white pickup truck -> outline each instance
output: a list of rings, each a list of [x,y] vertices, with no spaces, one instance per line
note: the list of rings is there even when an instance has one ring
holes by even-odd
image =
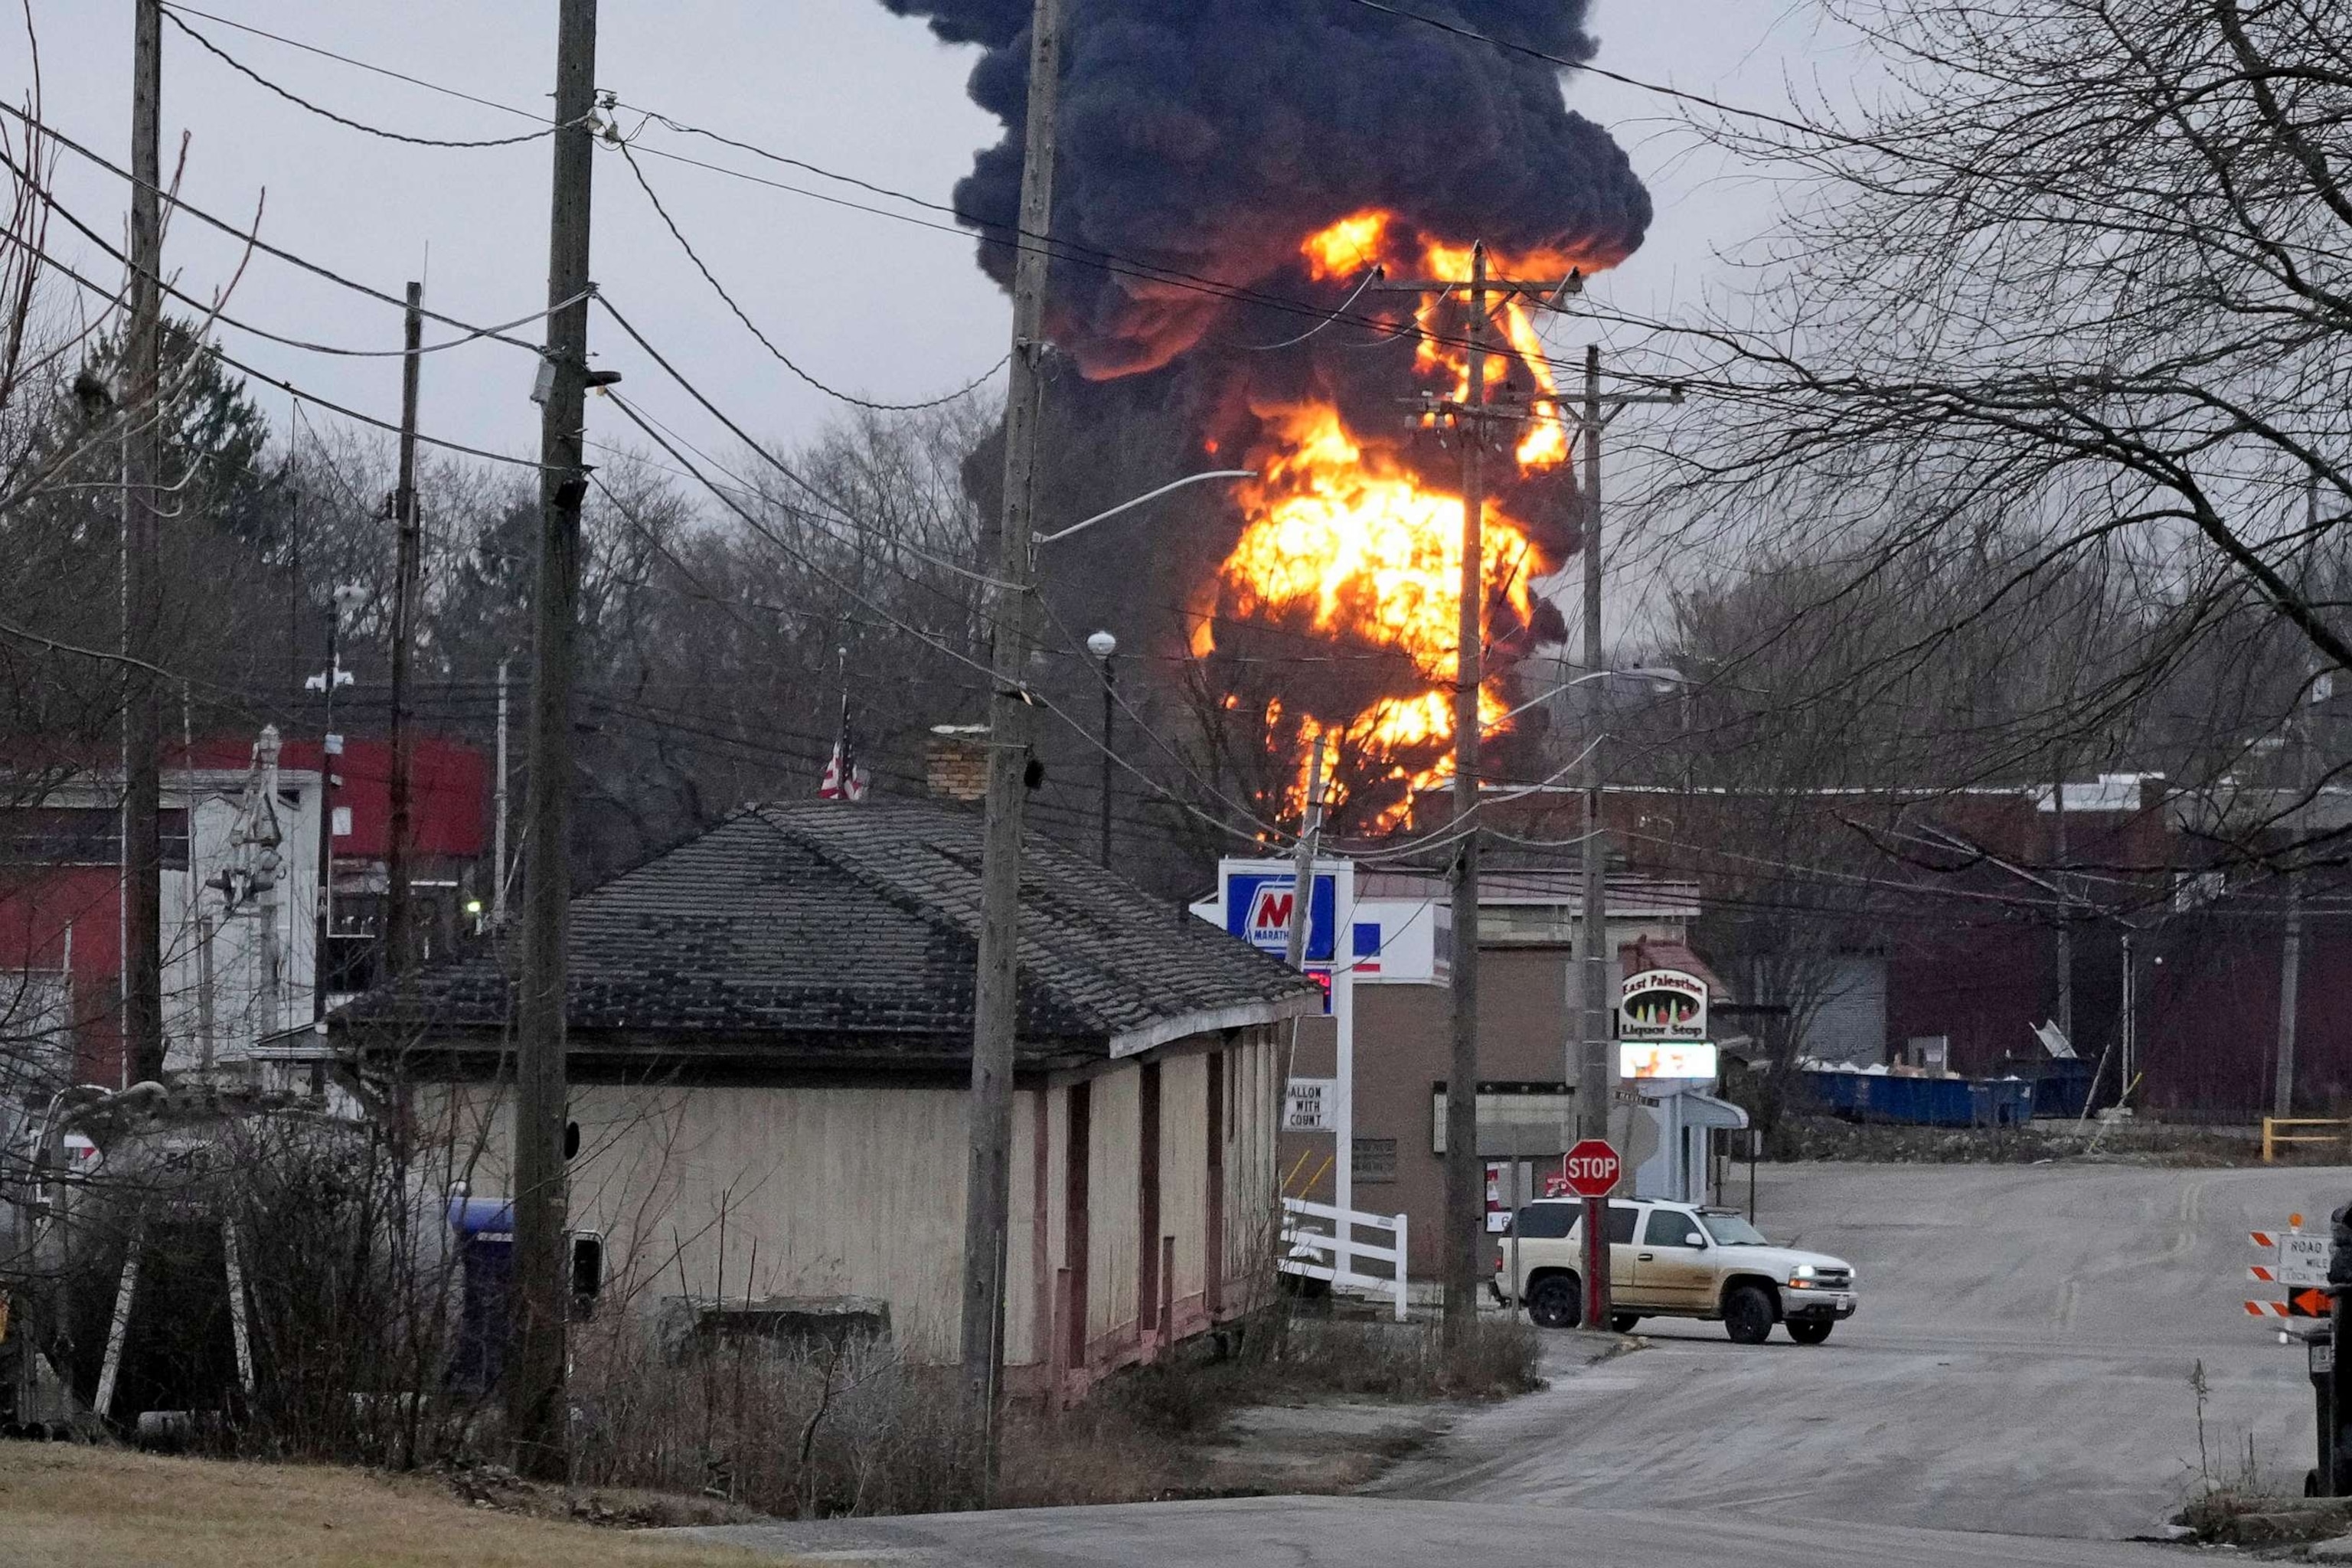
[[[1730,1338],[1740,1343],[1762,1343],[1777,1321],[1800,1343],[1818,1344],[1857,1307],[1853,1267],[1834,1257],[1776,1247],[1737,1213],[1677,1203],[1612,1200],[1607,1215],[1613,1329],[1626,1332],[1644,1317],[1675,1317],[1724,1322]],[[1582,1316],[1582,1201],[1568,1198],[1534,1202],[1518,1210],[1517,1279],[1513,1279],[1512,1237],[1492,1236],[1493,1292],[1506,1305],[1523,1292],[1532,1321],[1546,1327],[1577,1327]]]

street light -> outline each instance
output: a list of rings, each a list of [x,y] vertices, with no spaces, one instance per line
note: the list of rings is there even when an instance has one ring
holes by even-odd
[[[1213,470],[1191,475],[1164,485],[1052,533],[1033,535],[1035,543],[1042,545],[1064,540],[1112,518],[1174,491],[1196,484],[1213,480],[1257,478],[1257,470]]]
[[[368,591],[357,584],[345,584],[333,589],[329,632],[327,670],[306,680],[306,688],[324,693],[320,773],[320,818],[317,846],[317,894],[313,964],[313,1024],[322,1032],[330,979],[330,952],[331,932],[333,805],[336,763],[342,751],[342,738],[334,729],[334,693],[340,688],[354,684],[354,677],[340,664],[340,641],[346,615],[365,602]]]
[[[1538,696],[1507,710],[1490,722],[1496,724],[1544,703],[1559,694],[1588,682],[1616,678],[1645,679],[1659,687],[1679,687],[1695,689],[1698,683],[1672,667],[1636,667],[1625,669],[1607,669],[1588,671],[1545,691]]]
[[[1113,747],[1115,711],[1115,657],[1118,645],[1116,636],[1106,629],[1094,631],[1086,640],[1086,647],[1100,663],[1102,684],[1102,722],[1100,733],[1099,862],[1106,867],[1110,865],[1113,772],[1115,753]]]

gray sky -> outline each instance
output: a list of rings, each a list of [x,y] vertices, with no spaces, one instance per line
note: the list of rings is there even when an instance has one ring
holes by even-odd
[[[506,321],[544,302],[548,143],[474,152],[407,147],[341,128],[268,94],[166,24],[164,112],[167,168],[183,129],[191,133],[184,193],[195,205],[243,223],[267,190],[263,237],[389,293],[425,276],[428,305],[477,322]],[[946,47],[872,1],[609,0],[603,7],[598,81],[629,102],[925,198],[944,202],[975,150],[998,133],[962,91],[973,51]],[[705,258],[778,345],[819,378],[887,401],[915,400],[954,388],[1003,353],[1008,307],[977,270],[968,238],[651,159],[646,173]],[[597,159],[594,276],[612,299],[721,404],[761,435],[802,439],[838,408],[772,361],[696,275],[616,155]],[[499,102],[543,111],[552,58],[554,1],[404,0],[394,6],[276,0],[199,0],[204,10]],[[1613,128],[1656,196],[1660,215],[1646,247],[1595,292],[1644,312],[1669,314],[1727,287],[1720,255],[1749,242],[1769,219],[1770,196],[1675,130],[1675,105],[1641,91],[1582,77],[1570,83],[1571,104]],[[1837,78],[1843,65],[1801,0],[1601,0],[1596,23],[1607,68],[1769,109],[1787,104],[1789,80]],[[34,0],[48,120],[110,159],[127,163],[130,0]],[[194,24],[252,68],[320,104],[387,129],[454,139],[514,135],[524,121],[200,20]],[[536,450],[529,356],[478,344],[428,359],[422,398],[426,432],[519,455]],[[397,311],[257,257],[228,309],[289,336],[354,347],[397,348]],[[223,331],[224,347],[258,368],[381,418],[398,413],[398,362],[326,358]],[[720,451],[730,446],[602,319],[591,336],[641,402]],[[189,292],[206,295],[228,278],[236,247],[183,216],[168,236],[167,260]],[[67,153],[58,184],[68,206],[102,233],[121,233],[123,185]],[[724,148],[652,131],[644,142],[875,205],[896,205]],[[117,268],[58,225],[53,247],[110,282]],[[21,31],[0,34],[10,94],[20,97],[28,74]],[[633,437],[614,412],[591,410],[593,437]],[[264,389],[261,400],[282,427],[287,398]],[[1572,321],[1553,334],[1563,348],[1584,341]]]

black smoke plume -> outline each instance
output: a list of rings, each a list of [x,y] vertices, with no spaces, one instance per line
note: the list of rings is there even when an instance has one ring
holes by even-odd
[[[1301,237],[1367,206],[1394,209],[1435,233],[1526,252],[1565,239],[1616,260],[1638,247],[1652,216],[1649,196],[1606,131],[1567,109],[1555,67],[1343,0],[1067,0],[1053,236],[1070,250],[1054,278],[1057,338],[1094,378],[1158,368],[1205,334],[1224,307],[1215,294],[1088,264],[1108,258],[1250,287],[1292,267]],[[972,100],[1006,123],[1005,139],[982,153],[954,195],[958,209],[983,225],[1008,231],[1017,218],[1027,88],[1030,0],[883,0],[897,14],[924,17],[941,39],[986,47],[970,79]],[[1599,46],[1584,27],[1589,0],[1415,0],[1420,14],[1575,60],[1591,58]],[[982,266],[1009,287],[1015,254],[1008,245],[983,246]]]
[[[1300,242],[1342,218],[1377,207],[1419,233],[1459,246],[1479,238],[1503,255],[1553,252],[1613,266],[1639,247],[1652,216],[1648,195],[1608,132],[1567,107],[1560,71],[1546,62],[1344,0],[1066,0],[1048,335],[1068,357],[1048,387],[1040,527],[1079,518],[1203,466],[1234,467],[1262,436],[1259,410],[1311,396],[1337,404],[1353,428],[1433,484],[1450,489],[1459,453],[1414,436],[1406,397],[1418,391],[1412,342],[1348,321],[1274,353],[1345,300],[1350,283],[1308,277]],[[1051,643],[1106,626],[1135,654],[1123,689],[1174,731],[1208,700],[1244,719],[1279,712],[1254,740],[1273,788],[1291,774],[1299,714],[1340,721],[1379,696],[1428,689],[1430,671],[1288,625],[1235,626],[1216,614],[1216,574],[1244,523],[1231,495],[1202,487],[1048,551],[1044,564]],[[988,272],[1009,289],[1023,160],[1032,0],[882,0],[894,13],[925,19],[941,40],[982,47],[969,89],[1006,128],[954,192]],[[1409,0],[1420,15],[1578,61],[1595,55],[1588,0]],[[1500,475],[1495,500],[1535,538],[1530,577],[1569,560],[1578,539],[1574,475],[1567,469],[1516,481]],[[1541,611],[1529,625],[1496,624],[1492,656],[1501,667],[1559,630],[1557,616]],[[1349,788],[1362,820],[1395,804],[1385,762]],[[975,495],[992,509],[1001,479],[1002,452],[987,449],[968,471]],[[1217,622],[1217,668],[1186,663],[1205,609]],[[1353,313],[1408,324],[1412,302],[1367,296]],[[1456,307],[1423,321],[1444,334],[1464,330]],[[1275,809],[1260,781],[1227,781]]]

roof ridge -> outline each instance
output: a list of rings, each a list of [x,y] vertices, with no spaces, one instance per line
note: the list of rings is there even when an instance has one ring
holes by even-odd
[[[741,815],[754,817],[777,837],[802,848],[867,889],[936,928],[978,942],[976,924],[969,928],[933,903],[880,874],[821,835],[797,832],[770,814],[786,802],[761,802],[746,805]]]
[[[814,812],[814,806],[800,802],[764,802],[749,808],[772,830],[938,928],[946,930],[978,946],[982,913],[976,903],[968,917],[902,885],[879,868],[820,832],[796,832],[770,813],[797,806]],[[1026,900],[1016,900],[1015,995],[1026,990],[1045,1000],[1085,1016],[1107,1030],[1116,1031],[1117,1023],[1066,984],[1056,984],[1041,964],[1023,962],[1022,949],[1026,948],[1042,961],[1082,964],[1096,975],[1116,980],[1116,969],[1068,944],[1049,942],[1052,926],[1031,921]],[[882,807],[930,820],[940,820],[940,808],[921,802],[885,801]],[[1023,871],[1028,872],[1037,860],[1031,853],[1034,835],[1024,823]],[[947,859],[959,858],[945,847],[927,841],[922,847]],[[869,810],[863,805],[842,807],[850,810]],[[971,872],[977,881],[982,874],[975,867]]]

